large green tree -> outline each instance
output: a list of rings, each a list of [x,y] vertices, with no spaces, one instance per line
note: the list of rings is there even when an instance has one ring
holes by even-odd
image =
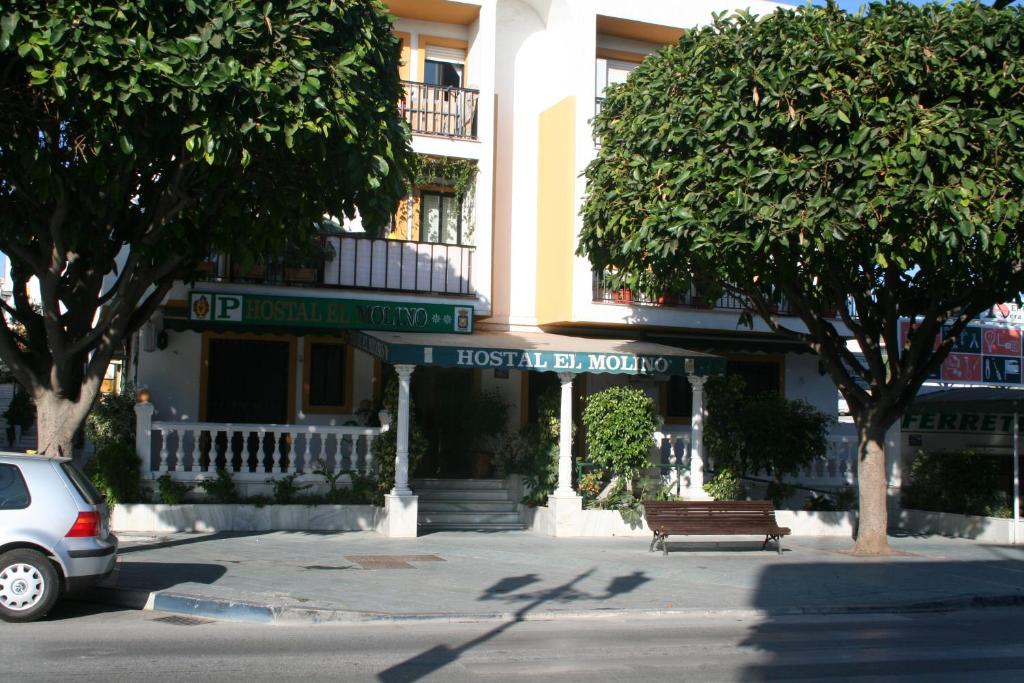
[[[398,45],[383,6],[375,0],[183,0],[123,0],[119,2],[9,0],[0,7],[0,249],[11,258],[15,295],[0,317],[0,356],[36,400],[41,452],[67,453],[72,437],[92,405],[107,364],[122,342],[151,316],[175,280],[191,276],[198,261],[215,250],[247,258],[281,248],[290,239],[303,239],[324,213],[353,215],[356,209],[369,227],[384,224],[403,188],[411,157],[406,129],[399,116]],[[25,292],[30,279],[37,278],[42,301],[36,307]]]
[[[860,524],[854,552],[869,554],[888,552],[884,434],[912,400],[924,380],[941,365],[966,323],[996,302],[1017,298],[1024,287],[1022,212],[1024,197],[1024,14],[1014,7],[1000,10],[965,2],[949,6],[896,3],[871,5],[867,14],[852,16],[833,7],[785,9],[759,19],[741,12],[686,33],[678,43],[645,60],[625,84],[612,89],[594,126],[603,146],[585,174],[588,182],[580,249],[598,269],[613,269],[626,284],[656,292],[697,284],[709,291],[729,290],[748,302],[748,319],[757,314],[776,332],[809,344],[847,401],[859,431]],[[905,340],[898,329],[901,318],[916,323]],[[775,313],[783,300],[793,309],[792,318]],[[864,355],[855,355],[846,346],[852,336]]]

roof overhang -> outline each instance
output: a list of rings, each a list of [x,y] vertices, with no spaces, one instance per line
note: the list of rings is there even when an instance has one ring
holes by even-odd
[[[388,363],[453,368],[484,368],[548,372],[641,375],[713,375],[725,372],[725,359],[713,355],[659,344],[626,339],[590,338],[544,333],[494,332],[476,333],[469,335],[364,331],[353,333],[350,339],[353,346]]]

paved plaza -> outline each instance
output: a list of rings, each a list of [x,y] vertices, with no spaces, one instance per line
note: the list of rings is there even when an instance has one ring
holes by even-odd
[[[648,552],[648,542],[642,538],[556,539],[525,532],[442,532],[407,540],[386,539],[373,532],[325,533],[277,532],[223,534],[177,534],[155,537],[123,536],[118,569],[103,587],[85,598],[175,612],[261,622],[364,622],[398,620],[468,621],[738,613],[770,615],[939,610],[978,606],[1024,604],[1024,547],[989,545],[965,539],[894,537],[889,540],[898,554],[883,558],[861,558],[850,555],[851,540],[840,538],[790,538],[783,555],[761,550],[759,539],[695,538],[671,542],[669,556]]]

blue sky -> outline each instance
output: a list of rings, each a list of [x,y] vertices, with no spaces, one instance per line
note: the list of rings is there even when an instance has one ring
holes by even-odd
[[[849,12],[855,12],[863,5],[869,4],[869,0],[838,0],[837,4],[843,9]],[[804,1],[796,0],[780,0],[786,4],[799,5],[804,4]],[[932,0],[908,0],[911,4],[920,5]],[[825,5],[824,0],[814,0],[813,4]]]

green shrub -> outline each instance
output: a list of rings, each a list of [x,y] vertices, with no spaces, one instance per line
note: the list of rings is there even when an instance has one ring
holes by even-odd
[[[560,388],[552,388],[538,397],[537,422],[526,425],[517,433],[506,435],[497,447],[494,460],[495,468],[499,476],[518,474],[523,477],[526,492],[521,502],[530,506],[544,505],[557,486],[560,421]]]
[[[192,489],[187,484],[173,480],[170,474],[165,474],[157,480],[158,489],[157,490],[159,501],[164,504],[169,505],[178,505],[183,503],[186,495]]]
[[[802,508],[807,511],[846,511],[855,509],[857,501],[857,491],[852,487],[847,486],[832,492],[824,493],[812,492],[810,496]]]
[[[299,485],[295,483],[298,476],[297,472],[277,479],[269,479],[266,481],[272,485],[272,499],[274,504],[285,505],[297,503],[302,490],[309,488],[309,485]]]
[[[987,515],[991,512],[996,512],[1007,504],[1006,483],[1000,461],[1003,456],[984,455],[968,450],[959,452],[921,452],[914,460],[910,469],[909,483],[903,486],[903,505],[907,508],[972,515]]]
[[[732,469],[726,468],[720,468],[715,474],[712,480],[704,484],[704,489],[715,501],[729,501],[746,500],[747,493],[741,479]]]
[[[240,497],[230,474],[225,468],[218,468],[215,478],[204,480],[199,483],[199,487],[203,489],[210,502],[223,504],[240,502]]]
[[[134,446],[127,443],[114,441],[103,445],[89,462],[86,468],[90,478],[96,488],[102,493],[109,504],[126,503],[135,503],[141,500],[141,485],[140,462]]]
[[[710,459],[717,469],[728,469],[738,474],[755,474],[764,471],[772,478],[765,495],[779,507],[795,490],[782,482],[785,477],[796,475],[816,458],[823,457],[827,450],[827,437],[832,418],[802,400],[792,400],[771,394],[749,396],[743,379],[738,376],[726,375],[709,378],[706,387],[708,414],[705,426],[704,443]]]
[[[97,451],[112,443],[125,443],[135,447],[135,439],[136,417],[135,413],[136,395],[134,389],[128,387],[120,394],[105,394],[100,396],[87,417],[85,428],[86,437],[93,443]]]
[[[582,418],[586,429],[589,458],[594,463],[612,474],[630,480],[635,479],[643,469],[649,466],[654,433],[657,428],[656,414],[653,401],[641,390],[629,387],[612,387],[588,397]]]

